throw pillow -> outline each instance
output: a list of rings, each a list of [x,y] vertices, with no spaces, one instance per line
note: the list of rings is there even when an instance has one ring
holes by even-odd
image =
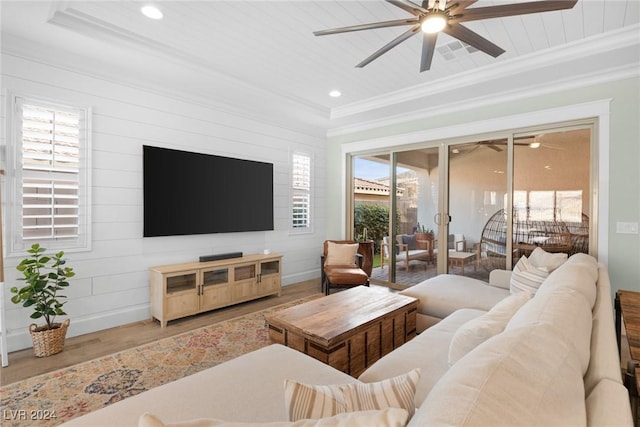
[[[522,256],[513,269],[510,281],[510,291],[512,294],[523,291],[527,291],[535,294],[535,293],[544,280],[548,277],[549,273],[546,267],[536,267],[532,262],[528,260],[526,256]]]
[[[327,256],[325,261],[325,265],[351,265],[355,264],[356,256],[359,247],[358,243],[348,244],[342,243],[328,242],[327,251]]]
[[[401,427],[405,426],[408,419],[408,411],[398,408],[387,408],[382,410],[353,412],[340,414],[330,417],[317,420],[302,420],[294,422],[266,422],[262,423],[242,422],[232,422],[215,419],[196,419],[182,422],[166,424],[161,421],[158,417],[152,414],[146,413],[139,418],[138,427],[369,427],[373,426],[390,427]]]
[[[452,338],[449,349],[448,362],[450,366],[456,363],[459,359],[490,338],[502,332],[509,321],[514,315],[533,295],[529,292],[518,292],[506,298],[499,302],[486,313],[476,318],[465,323],[457,329]]]
[[[402,235],[402,243],[407,245],[408,250],[416,250],[417,248],[417,243],[416,236],[414,235],[410,235],[404,234],[406,235]]]
[[[420,376],[420,369],[414,369],[408,373],[377,382],[369,383],[350,383],[338,385],[310,385],[291,380],[285,380],[285,400],[286,408],[290,421],[295,421],[303,419],[317,419],[348,412],[374,410],[389,408],[401,408],[407,410],[409,419],[414,414],[415,410],[414,400],[416,389]]]
[[[568,255],[565,253],[550,253],[539,247],[538,247],[533,250],[528,259],[537,267],[546,267],[548,272],[550,273],[562,265],[568,259]]]

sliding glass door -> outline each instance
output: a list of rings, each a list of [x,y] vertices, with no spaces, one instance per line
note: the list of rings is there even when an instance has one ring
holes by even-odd
[[[548,252],[562,252],[570,255],[577,252],[590,253],[591,185],[591,128],[569,129],[558,131],[540,132],[518,135],[514,139],[513,208],[513,265],[523,255],[528,256],[537,246]]]
[[[454,141],[439,141],[428,146],[352,156],[352,192],[353,238],[374,240],[376,255],[371,281],[401,287],[410,286],[438,274],[458,274],[487,280],[492,269],[510,269],[521,256],[530,254],[537,246],[549,252],[593,253],[594,225],[590,213],[594,211],[593,190],[593,124],[588,123],[523,132],[513,132]]]
[[[449,207],[444,219],[448,226],[442,230],[447,232],[446,246],[447,270],[448,274],[459,274],[478,278],[487,281],[490,270],[506,267],[506,234],[495,235],[487,228],[491,226],[490,220],[495,216],[503,217],[507,202],[508,140],[500,138],[448,145],[448,195],[445,205]]]

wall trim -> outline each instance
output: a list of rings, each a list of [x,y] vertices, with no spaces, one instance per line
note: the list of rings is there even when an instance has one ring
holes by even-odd
[[[422,120],[450,113],[485,108],[508,102],[517,101],[535,96],[551,94],[566,90],[576,89],[623,80],[640,76],[640,66],[636,63],[615,68],[559,80],[552,83],[547,82],[511,90],[498,94],[467,99],[463,101],[441,104],[412,112],[398,114],[379,119],[366,121],[355,124],[329,129],[327,133],[327,137],[334,137],[386,127],[408,122]]]
[[[144,304],[137,306],[128,308],[124,310],[113,311],[106,314],[102,313],[91,317],[76,318],[70,317],[71,322],[67,334],[67,338],[79,336],[128,324],[147,320],[151,317],[150,304]],[[7,351],[11,352],[29,348],[33,346],[30,334],[27,328],[17,330],[9,330],[7,334]],[[56,321],[62,321],[66,316],[56,318]]]

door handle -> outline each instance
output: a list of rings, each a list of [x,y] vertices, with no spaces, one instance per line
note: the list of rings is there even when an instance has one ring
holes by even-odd
[[[434,221],[436,225],[441,225],[440,219],[444,216],[446,220],[445,224],[449,224],[450,223],[452,219],[450,215],[444,215],[440,213],[438,213],[434,215]]]

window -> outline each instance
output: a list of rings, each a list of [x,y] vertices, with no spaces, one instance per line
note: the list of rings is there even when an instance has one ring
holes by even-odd
[[[89,249],[89,237],[88,156],[89,150],[88,109],[70,107],[19,97],[13,97],[13,128],[9,167],[13,194],[10,215],[10,253],[21,253],[37,241],[49,249]]]
[[[292,206],[291,227],[293,231],[300,232],[311,230],[311,156],[308,154],[296,152],[292,154],[292,168],[291,181],[292,185],[291,200]]]

